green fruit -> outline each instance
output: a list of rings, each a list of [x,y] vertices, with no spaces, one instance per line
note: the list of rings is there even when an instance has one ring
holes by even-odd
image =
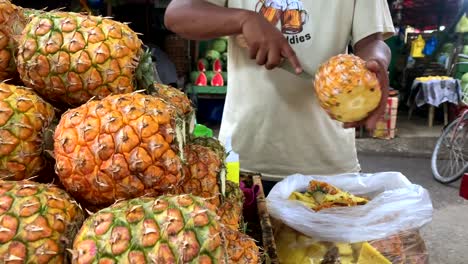
[[[468,83],[468,73],[467,73],[463,74],[463,76],[461,78],[462,82],[464,83]]]
[[[221,39],[217,39],[213,41],[212,48],[220,53],[222,53],[226,51],[227,49],[227,42],[225,40]]]
[[[221,74],[223,78],[225,85],[227,83],[228,79],[228,72],[223,71],[222,73],[221,71]]]
[[[197,79],[200,74],[200,72],[198,71],[193,71],[192,73],[191,71],[190,77],[190,81],[191,83],[195,83]]]
[[[204,74],[206,74],[207,81],[210,82],[211,82],[212,79],[216,72],[210,71],[208,71]]]
[[[215,60],[220,58],[221,56],[220,52],[219,52],[215,50],[211,50],[207,51],[206,55],[206,59],[210,60],[211,61]]]

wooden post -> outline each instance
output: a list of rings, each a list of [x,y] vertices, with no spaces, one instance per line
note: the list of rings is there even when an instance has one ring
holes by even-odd
[[[429,127],[433,127],[434,117],[435,111],[435,107],[432,105],[430,105],[429,112],[428,123]]]
[[[449,119],[448,113],[449,115],[448,110],[448,104],[450,103],[446,102],[443,104],[444,116],[444,126],[448,125],[449,122],[448,117]]]

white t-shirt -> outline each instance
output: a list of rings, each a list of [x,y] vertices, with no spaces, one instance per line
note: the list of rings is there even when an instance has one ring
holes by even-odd
[[[229,37],[228,66],[229,81],[219,139],[224,142],[231,136],[233,150],[240,155],[241,169],[248,171],[259,172],[268,179],[279,180],[294,173],[328,175],[359,171],[360,167],[357,157],[355,142],[355,129],[343,129],[343,124],[331,119],[319,105],[314,92],[312,79],[303,79],[283,69],[279,68],[269,71],[249,58],[247,50],[238,45],[234,37]],[[386,38],[394,34],[394,29],[387,0],[217,0],[206,0],[212,3],[228,7],[255,10],[266,16],[281,29],[295,51],[305,71],[312,76],[320,64],[336,54],[346,53],[349,42],[353,45],[360,40],[374,33],[382,32]]]

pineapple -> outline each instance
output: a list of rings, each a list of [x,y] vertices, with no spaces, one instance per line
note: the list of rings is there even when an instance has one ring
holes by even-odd
[[[35,263],[40,264],[67,263],[67,249],[71,248],[74,237],[84,220],[84,215],[79,205],[64,191],[51,184],[41,184],[29,181],[6,181],[0,180],[0,263]]]
[[[94,214],[86,220],[74,240],[72,263],[137,263],[141,264],[148,263],[258,263],[258,248],[251,240],[236,231],[223,228],[214,212],[215,208],[212,204],[199,197],[191,195],[169,195],[156,198],[142,197],[119,202]],[[242,262],[230,261],[235,259],[242,260]]]
[[[111,94],[121,94],[133,92],[138,87],[146,90],[153,82],[153,70],[150,53],[144,51],[141,41],[135,32],[126,24],[106,18],[69,12],[52,11],[54,12],[36,12],[31,15],[31,20],[24,29],[20,38],[17,59],[18,69],[21,78],[26,85],[33,88],[42,96],[60,105],[73,106],[79,106],[94,97],[101,99]]]
[[[229,263],[244,264],[257,263],[261,263],[259,257],[259,249],[253,239],[247,235],[235,230],[227,228],[223,228],[223,234],[227,244],[227,248],[229,259]]]
[[[43,135],[45,131],[51,123],[55,115],[53,107],[42,99],[30,89],[25,87],[15,86],[0,82],[0,178],[7,180],[23,180],[37,175],[45,167],[45,162],[42,156],[43,150]]]
[[[188,144],[186,147],[186,156],[188,165],[184,166],[186,178],[180,188],[179,193],[189,193],[209,199],[214,205],[219,206],[221,202],[220,197],[219,175],[223,161],[219,159],[215,152],[209,148],[200,145]]]
[[[221,222],[226,226],[234,230],[239,230],[241,227],[243,213],[244,195],[242,191],[236,183],[226,180],[226,194],[221,205],[217,208],[217,213],[221,218]]]
[[[179,117],[175,108],[163,99],[138,93],[130,93],[121,95],[113,95],[100,100],[90,101],[77,108],[71,109],[63,114],[54,134],[54,151],[56,162],[55,168],[60,180],[66,189],[79,200],[98,206],[107,206],[120,199],[129,199],[144,195],[157,195],[175,191],[183,181],[182,165],[184,160],[182,140],[178,135],[184,134],[179,125]]]
[[[17,77],[17,74],[15,60],[15,53],[17,48],[17,44],[14,39],[15,37],[20,35],[27,22],[25,17],[24,17],[22,8],[17,6],[6,0],[0,0],[0,82],[9,79]]]
[[[374,110],[379,106],[382,94],[380,85],[376,75],[367,69],[365,61],[356,56],[352,55],[341,54],[333,57],[325,63],[321,65],[316,74],[314,84],[319,103],[332,118],[342,122],[354,122],[363,120]]]

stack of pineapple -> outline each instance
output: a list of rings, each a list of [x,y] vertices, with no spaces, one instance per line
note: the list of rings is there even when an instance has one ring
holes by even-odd
[[[243,194],[237,185],[225,179],[225,149],[216,139],[192,138],[194,113],[188,98],[179,90],[154,82],[151,58],[138,36],[128,25],[106,18],[69,12],[28,10],[15,6],[7,0],[0,1],[0,263],[259,263],[259,249],[251,238],[241,232]],[[58,182],[52,183],[54,176],[49,174],[49,183],[38,183],[35,178],[46,166],[46,132],[52,129],[53,161]],[[18,75],[21,82],[12,81]]]

